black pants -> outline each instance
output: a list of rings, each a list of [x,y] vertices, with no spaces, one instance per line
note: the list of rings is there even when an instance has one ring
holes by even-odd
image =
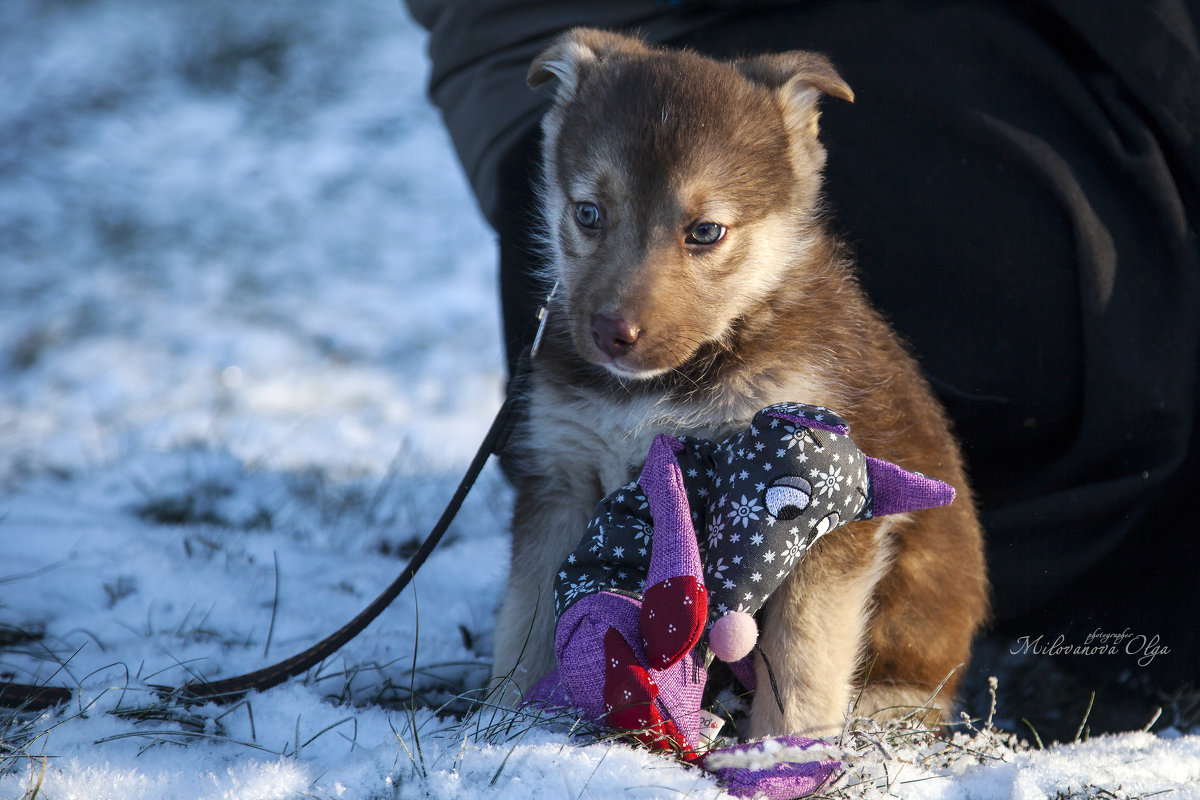
[[[675,42],[721,58],[789,48],[827,52],[858,96],[854,106],[830,99],[823,104],[823,138],[830,153],[825,182],[833,227],[855,247],[865,289],[910,345],[952,417],[965,451],[986,530],[996,626],[1011,636],[1059,635],[1079,645],[1094,630],[1158,636],[1172,650],[1145,668],[1161,685],[1196,679],[1200,662],[1193,583],[1200,566],[1200,518],[1189,503],[1200,490],[1195,418],[1200,308],[1198,253],[1193,227],[1196,188],[1145,108],[1148,99],[1134,96],[1083,37],[1055,15],[995,6],[842,0],[738,13],[722,24]],[[500,210],[501,290],[510,360],[531,339],[533,314],[540,300],[530,275],[538,257],[530,233],[538,133],[534,130],[505,160],[506,207]],[[1082,666],[1142,669],[1131,659],[1092,659]]]

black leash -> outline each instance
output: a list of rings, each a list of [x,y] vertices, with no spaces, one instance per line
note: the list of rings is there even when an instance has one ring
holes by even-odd
[[[506,398],[453,496],[436,524],[400,574],[375,600],[346,625],[307,650],[274,665],[246,674],[216,681],[189,683],[177,688],[155,687],[161,694],[188,702],[212,701],[223,704],[239,699],[248,692],[266,690],[307,671],[332,655],[364,629],[385,610],[406,587],[442,538],[490,456],[501,452],[511,431],[519,392],[510,385]],[[70,701],[74,690],[64,687],[42,686],[0,682],[0,707],[34,711],[48,708]],[[529,355],[525,354],[515,380],[521,380],[527,371]]]
[[[335,653],[376,619],[407,586],[446,532],[490,456],[501,454],[518,414],[518,406],[524,395],[524,383],[528,378],[546,327],[548,307],[558,288],[557,281],[536,315],[539,323],[534,341],[522,354],[507,388],[505,399],[458,487],[436,524],[400,574],[372,603],[340,629],[308,649],[277,664],[246,674],[212,682],[191,682],[177,688],[153,686],[164,698],[174,698],[189,702],[211,701],[224,704],[239,699],[249,692],[266,690],[307,671]],[[34,711],[50,708],[69,701],[75,691],[69,688],[0,682],[0,707]]]

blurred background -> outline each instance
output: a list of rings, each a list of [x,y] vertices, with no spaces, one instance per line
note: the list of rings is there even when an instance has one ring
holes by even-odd
[[[0,362],[0,490],[25,476],[109,462],[132,450],[216,440],[253,465],[362,472],[386,470],[402,439],[444,465],[468,457],[500,399],[500,360],[491,239],[471,200],[426,93],[424,41],[395,0],[244,2],[232,0],[6,0],[0,7]]]

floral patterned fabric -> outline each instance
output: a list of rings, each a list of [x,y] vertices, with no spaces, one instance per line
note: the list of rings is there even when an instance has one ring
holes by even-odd
[[[846,523],[893,511],[890,494],[924,488],[919,507],[947,504],[954,497],[951,487],[864,455],[850,438],[848,424],[832,411],[816,406],[786,403],[763,408],[746,430],[718,443],[682,436],[673,443],[703,561],[703,576],[713,617],[734,611],[755,613],[819,537]],[[558,573],[555,589],[556,612],[559,616],[578,599],[601,590],[640,597],[646,582],[655,522],[641,484],[635,480],[601,500],[578,548],[570,554]],[[888,485],[888,508],[879,508],[873,497],[873,476]]]

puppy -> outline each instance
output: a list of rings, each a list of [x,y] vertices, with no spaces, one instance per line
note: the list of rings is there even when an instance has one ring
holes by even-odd
[[[719,439],[746,425],[758,409],[778,401],[824,404],[846,418],[864,451],[955,485],[958,499],[949,507],[855,523],[819,541],[766,605],[760,642],[774,672],[782,714],[760,657],[750,735],[838,731],[855,698],[855,714],[902,714],[930,702],[947,712],[974,632],[985,615],[987,595],[981,536],[960,456],[943,412],[898,339],[863,296],[843,247],[823,228],[818,191],[825,153],[817,137],[818,99],[824,94],[850,101],[854,94],[822,55],[791,51],[726,63],[597,30],[576,29],[560,37],[535,60],[527,75],[531,87],[557,80],[554,104],[544,119],[544,169],[541,204],[548,261],[547,285],[557,282],[528,390],[528,412],[513,436],[515,500],[511,573],[496,627],[494,677],[514,700],[554,666],[552,585],[559,564],[576,545],[599,498],[637,475],[654,434],[665,432]]]

